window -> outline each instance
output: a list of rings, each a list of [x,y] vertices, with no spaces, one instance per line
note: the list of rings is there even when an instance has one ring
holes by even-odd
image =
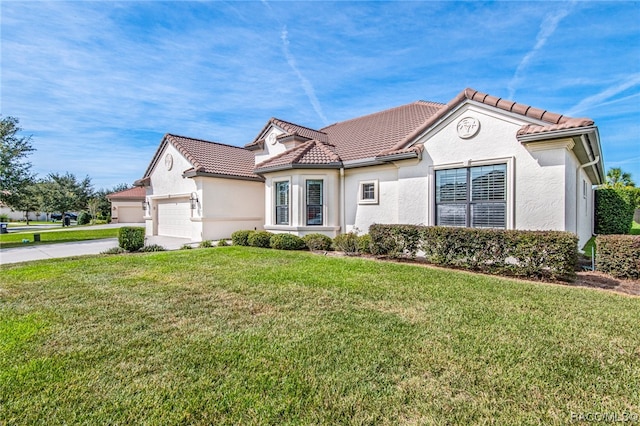
[[[276,218],[275,223],[279,225],[289,225],[289,181],[282,181],[280,182],[276,182],[275,186],[276,210]]]
[[[359,197],[359,204],[378,204],[378,180],[373,180],[371,181],[364,181],[360,182]]]
[[[323,180],[306,180],[306,225],[323,225]]]
[[[472,227],[483,228],[506,228],[506,164],[494,165],[436,171],[436,224],[442,226]]]

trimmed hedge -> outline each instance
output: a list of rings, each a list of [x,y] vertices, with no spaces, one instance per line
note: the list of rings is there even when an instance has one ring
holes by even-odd
[[[248,238],[250,234],[254,233],[256,231],[250,230],[240,230],[232,233],[231,237],[232,241],[232,245],[239,246],[249,246]]]
[[[360,253],[369,254],[371,254],[371,241],[372,243],[371,237],[369,234],[365,234],[358,237],[358,248]]]
[[[305,243],[303,239],[295,235],[285,233],[276,234],[270,237],[270,247],[274,249],[283,250],[301,250],[305,248]]]
[[[595,191],[595,233],[600,235],[619,234],[628,234],[632,226],[633,218],[637,200],[636,188],[600,188]]]
[[[609,235],[605,236],[596,236],[596,269],[618,278],[633,279],[640,279],[640,236],[614,235]]]
[[[312,233],[304,236],[303,240],[306,246],[312,251],[326,251],[331,250],[333,241],[329,236],[323,234],[317,233]]]
[[[368,229],[372,239],[371,250],[373,254],[387,256],[393,258],[415,258],[419,251],[422,251],[426,260],[433,264],[491,273],[536,278],[569,280],[575,278],[575,268],[577,260],[577,238],[573,233],[554,231],[521,231],[405,225],[386,225],[374,224]]]
[[[118,234],[119,247],[130,252],[137,251],[143,247],[145,242],[145,227],[120,227]]]
[[[263,248],[271,248],[270,242],[270,238],[275,235],[267,231],[255,231],[250,233],[247,239],[249,246]]]

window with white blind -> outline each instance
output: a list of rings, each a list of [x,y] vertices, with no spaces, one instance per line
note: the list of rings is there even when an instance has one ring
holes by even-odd
[[[323,180],[306,180],[306,225],[323,225]]]
[[[436,224],[440,226],[474,227],[479,228],[506,228],[506,164],[443,170],[436,170]]]
[[[275,217],[275,223],[279,225],[289,225],[289,181],[275,182],[275,197],[276,201],[275,204],[276,208]]]

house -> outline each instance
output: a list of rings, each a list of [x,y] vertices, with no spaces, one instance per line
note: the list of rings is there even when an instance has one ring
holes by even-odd
[[[146,207],[145,203],[146,192],[143,187],[135,187],[128,189],[108,194],[106,198],[111,202],[111,223],[145,223],[143,207]]]
[[[591,119],[570,117],[495,97],[466,88],[447,104],[419,101],[315,129],[274,118],[270,119],[251,142],[241,148],[171,135],[165,136],[144,177],[136,184],[146,186],[150,208],[146,217],[148,234],[183,236],[194,239],[226,237],[235,229],[258,229],[302,235],[318,232],[331,236],[350,231],[366,232],[372,223],[395,223],[533,230],[561,230],[574,232],[583,244],[591,237],[593,226],[593,186],[604,182],[604,173],[598,130]],[[177,226],[169,227],[170,216]],[[163,205],[163,215],[157,211]]]
[[[240,229],[261,229],[264,224],[264,179],[253,172],[254,156],[252,152],[240,147],[174,135],[168,133],[162,140],[143,178],[134,183],[146,189],[144,216],[147,236],[157,235],[192,239],[192,241],[213,240],[230,237],[231,233]]]
[[[22,221],[26,220],[24,211],[17,211],[0,202],[0,217],[5,217],[11,221]],[[29,212],[29,221],[47,221],[47,214],[40,212]]]

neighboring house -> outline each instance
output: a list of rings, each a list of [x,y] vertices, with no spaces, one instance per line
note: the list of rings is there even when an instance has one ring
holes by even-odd
[[[106,198],[111,202],[111,223],[145,223],[143,207],[147,207],[142,203],[145,202],[146,192],[144,188],[140,187],[135,187],[130,189],[108,194]]]
[[[23,211],[17,211],[12,209],[4,204],[5,203],[0,202],[0,216],[6,216],[12,221],[25,221],[25,215]],[[46,213],[36,212],[29,212],[29,220],[38,221],[46,221],[47,217]]]
[[[317,232],[332,236],[354,230],[365,233],[372,223],[394,223],[538,230],[563,230],[577,233],[582,245],[591,237],[593,226],[593,185],[602,184],[604,177],[603,164],[597,127],[591,119],[569,117],[494,97],[467,88],[447,104],[420,101],[331,125],[321,129],[313,129],[274,118],[270,119],[252,142],[240,148],[166,135],[144,178],[137,183],[147,185],[148,199],[164,200],[180,197],[184,206],[174,214],[181,222],[180,232],[166,233],[155,211],[146,218],[149,236],[159,234],[188,236],[197,241],[208,234],[200,229],[209,212],[200,208],[187,208],[189,196],[197,198],[199,205],[217,205],[218,193],[231,192],[237,196],[228,217],[261,218],[259,223],[239,220],[226,228],[228,237],[233,229],[263,229],[300,235]],[[236,171],[247,183],[260,188],[261,195],[249,196],[234,189],[230,170]],[[177,171],[156,164],[171,154]],[[205,166],[212,158],[225,165],[224,170],[215,171],[213,166]]]

